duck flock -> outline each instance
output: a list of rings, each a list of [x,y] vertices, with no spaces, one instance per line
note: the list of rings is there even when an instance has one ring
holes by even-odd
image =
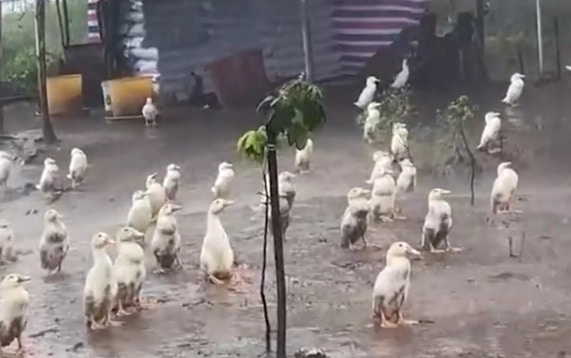
[[[162,184],[158,179],[158,173],[153,173],[146,178],[145,190],[135,190],[124,224],[113,237],[105,232],[96,233],[91,240],[93,263],[86,276],[83,297],[85,321],[88,330],[102,329],[123,324],[116,317],[139,314],[145,305],[141,292],[146,279],[145,252],[150,252],[157,262],[157,273],[179,270],[182,266],[179,256],[182,242],[175,213],[182,208],[176,201],[182,178],[181,167],[169,163]],[[408,132],[405,123],[393,123],[390,151],[376,151],[373,155],[374,165],[370,176],[365,182],[370,188],[354,187],[347,192],[347,206],[340,221],[340,248],[353,250],[360,241],[367,248],[367,229],[372,220],[386,222],[405,219],[396,203],[399,196],[415,191],[417,184],[416,169],[409,155]],[[418,323],[403,317],[402,309],[408,295],[411,269],[410,256],[421,256],[421,251],[446,253],[462,251],[450,244],[449,235],[452,225],[452,208],[445,198],[450,191],[435,187],[428,193],[428,209],[422,229],[420,252],[404,241],[392,243],[386,252],[386,265],[378,275],[373,288],[372,307],[374,316],[381,326],[387,328]],[[233,249],[219,216],[226,207],[233,205],[232,195],[235,172],[232,163],[224,162],[219,165],[217,176],[211,189],[213,199],[207,211],[207,226],[200,255],[200,269],[208,282],[219,285],[229,283],[235,278]],[[17,341],[17,352],[23,352],[22,334],[27,324],[30,298],[23,284],[32,278],[17,274],[9,274],[0,282],[0,340],[3,348]],[[40,265],[50,276],[60,272],[71,245],[62,215],[52,207],[45,212],[39,247]],[[296,151],[294,166],[296,174],[287,171],[279,173],[278,182],[282,234],[284,238],[290,223],[290,215],[296,194],[294,178],[309,171],[314,143],[309,138],[306,147]],[[495,214],[513,212],[511,205],[518,182],[518,176],[507,161],[499,164],[490,197],[490,210]],[[37,189],[47,197],[57,195],[64,180],[55,159],[46,158]],[[485,115],[485,124],[478,149],[492,153],[497,150],[502,122],[498,113],[490,112]],[[67,177],[73,190],[84,184],[89,165],[85,151],[73,147]],[[378,79],[370,75],[365,87],[355,105],[367,111],[365,126],[379,117],[378,102],[374,101]],[[9,264],[17,259],[14,244],[14,230],[6,223],[0,225],[0,264]],[[503,102],[515,106],[523,90],[523,76],[515,73]],[[15,157],[3,150],[0,154],[0,185],[6,186]],[[153,126],[158,112],[150,100],[146,102],[144,114],[146,124]],[[408,67],[405,59],[402,72],[395,78],[392,88],[400,88],[406,84],[408,77]],[[117,245],[117,255],[113,260],[106,251],[109,245]],[[267,194],[263,193],[262,204],[267,205]]]

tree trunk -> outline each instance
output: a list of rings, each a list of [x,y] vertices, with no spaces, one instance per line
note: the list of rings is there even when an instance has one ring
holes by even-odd
[[[279,205],[278,174],[276,147],[276,135],[268,124],[266,128],[268,139],[267,161],[270,186],[270,198],[272,218],[272,223],[274,243],[274,252],[276,276],[277,294],[277,358],[286,358],[286,340],[287,298],[285,280],[284,258],[283,251],[283,240],[281,226],[281,218]]]
[[[56,135],[52,125],[48,109],[46,81],[46,54],[45,31],[45,0],[36,0],[35,28],[36,34],[36,49],[38,72],[38,91],[40,104],[40,108],[43,120],[43,132],[44,140],[48,143],[53,143],[57,141]]]

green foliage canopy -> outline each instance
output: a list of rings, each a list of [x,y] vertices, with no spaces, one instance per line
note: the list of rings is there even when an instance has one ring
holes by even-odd
[[[19,93],[27,93],[36,91],[37,83],[37,67],[35,49],[35,33],[34,16],[35,4],[30,2],[3,3],[2,32],[1,44],[2,48],[2,71],[1,80],[6,92]],[[48,67],[48,73],[53,71],[63,51],[55,1],[46,2],[46,40]],[[70,27],[70,43],[82,43],[86,34],[87,0],[68,0],[68,4]]]
[[[258,111],[265,111],[267,116],[267,123],[256,130],[248,131],[238,140],[237,151],[248,160],[259,163],[263,162],[268,141],[267,131],[271,130],[276,136],[279,142],[286,141],[289,146],[293,145],[299,149],[304,148],[310,133],[327,121],[323,101],[323,95],[320,89],[315,85],[302,79],[298,79],[288,82],[278,89],[277,94],[269,96],[258,105]]]

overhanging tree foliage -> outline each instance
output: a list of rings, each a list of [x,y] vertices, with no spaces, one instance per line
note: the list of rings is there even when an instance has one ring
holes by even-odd
[[[378,109],[380,113],[380,120],[372,131],[368,140],[373,147],[381,149],[388,147],[390,152],[390,146],[393,124],[397,122],[407,123],[415,111],[410,99],[410,92],[407,87],[400,89],[395,89],[387,90],[378,101],[379,105]],[[364,127],[368,113],[366,108],[362,113],[357,116],[356,121],[361,127]]]
[[[301,149],[305,147],[309,134],[326,122],[322,91],[317,86],[307,81],[303,75],[296,79],[288,82],[283,85],[273,94],[264,99],[258,107],[258,111],[264,113],[266,117],[266,123],[258,129],[246,132],[238,141],[237,146],[238,152],[250,160],[259,163],[267,162],[267,169],[269,176],[269,200],[271,207],[271,215],[274,243],[274,255],[276,271],[277,297],[277,317],[278,323],[276,357],[281,358],[286,358],[286,301],[287,295],[286,291],[282,233],[279,203],[278,172],[276,148],[279,137],[284,137],[289,145]],[[269,351],[269,326],[266,322],[266,333],[267,347]],[[267,230],[267,224],[264,235],[264,264],[265,260]],[[264,282],[262,280],[262,300],[266,301],[263,292]],[[265,264],[263,269],[265,273]]]

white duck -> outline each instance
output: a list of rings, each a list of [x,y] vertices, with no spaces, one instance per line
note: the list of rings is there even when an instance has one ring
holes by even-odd
[[[74,147],[71,151],[71,158],[69,166],[69,172],[67,176],[72,182],[72,188],[76,188],[84,182],[88,166],[87,157],[83,150]]]
[[[49,272],[48,274],[61,271],[62,264],[69,250],[69,240],[66,226],[62,221],[62,215],[54,209],[48,209],[44,216],[44,226],[39,246],[40,252],[40,259],[41,267]]]
[[[415,191],[414,190],[417,185],[417,171],[413,163],[407,158],[400,160],[401,171],[398,176],[396,183],[398,192],[402,193]]]
[[[524,80],[525,76],[519,73],[516,73],[511,76],[510,81],[510,85],[508,89],[505,97],[502,101],[503,103],[508,104],[512,106],[516,105],[523,92],[525,84]]]
[[[374,315],[380,322],[382,327],[387,328],[395,328],[401,325],[410,325],[420,323],[417,321],[405,320],[402,313],[403,307],[407,299],[410,286],[411,264],[407,255],[421,256],[420,252],[413,249],[408,243],[400,241],[392,244],[386,254],[386,264],[382,271],[378,274],[374,285],[372,297],[372,307]]]
[[[168,200],[173,201],[176,199],[176,195],[180,186],[181,176],[180,170],[180,166],[172,163],[167,166],[166,174],[163,181],[163,186],[166,192],[167,198]]]
[[[408,131],[404,123],[395,122],[393,123],[391,143],[391,152],[394,157],[399,161],[409,156],[408,151]]]
[[[485,126],[482,132],[480,143],[477,147],[478,150],[486,150],[491,153],[492,152],[491,148],[494,143],[497,146],[500,139],[501,121],[500,114],[496,112],[488,112],[485,116]]]
[[[134,192],[132,199],[132,204],[127,216],[126,225],[133,228],[138,231],[146,233],[148,229],[151,225],[153,217],[152,207],[149,199],[147,194],[140,190]]]
[[[518,175],[511,167],[510,169],[511,162],[503,162],[498,165],[497,172],[498,175],[493,184],[493,187],[491,193],[491,207],[492,213],[507,213],[511,212],[516,213],[522,213],[518,210],[511,210],[510,207],[516,190],[518,185]]]
[[[0,186],[2,186],[6,187],[11,171],[15,158],[15,157],[8,153],[4,151],[0,151]]]
[[[200,257],[200,265],[201,269],[205,274],[208,280],[216,284],[221,284],[232,278],[232,267],[234,263],[234,254],[227,234],[220,220],[219,215],[226,207],[234,204],[235,202],[219,198],[214,200],[210,206],[207,215],[207,224],[206,233],[204,237]]]
[[[60,174],[59,168],[54,159],[50,158],[46,158],[44,161],[44,167],[41,175],[40,180],[36,187],[39,191],[45,195],[48,194],[53,194],[57,191],[61,189],[59,184]]]
[[[24,350],[22,342],[22,332],[26,329],[28,320],[28,310],[30,301],[28,291],[23,287],[23,283],[30,281],[30,277],[16,274],[9,274],[4,278],[0,284],[0,341],[2,347],[8,346],[16,339],[18,347],[18,356],[23,356]],[[3,354],[0,347],[0,358]]]
[[[363,240],[363,248],[368,245],[365,235],[368,227],[368,216],[370,209],[369,200],[371,195],[371,191],[363,188],[357,187],[350,189],[347,195],[347,202],[348,204],[342,217],[340,225],[341,241],[341,248],[349,248],[359,240]]]
[[[378,83],[381,83],[379,79],[373,76],[369,76],[366,80],[366,84],[364,88],[360,94],[357,101],[353,104],[361,109],[365,109],[374,99],[376,94],[377,88]]]
[[[393,159],[390,153],[383,151],[375,151],[373,155],[374,166],[371,172],[370,178],[366,182],[367,184],[372,185],[375,179],[380,176],[384,173],[388,171],[392,171]]]
[[[164,272],[173,269],[173,264],[177,264],[178,268],[182,268],[179,256],[182,243],[177,220],[173,214],[182,208],[181,206],[170,203],[166,203],[160,210],[157,216],[157,222],[154,234],[151,243],[151,249],[155,257],[160,268],[157,272]]]
[[[395,207],[397,189],[392,169],[382,173],[374,180],[373,185],[371,199],[370,198],[371,211],[372,217],[386,222],[390,222],[394,219],[399,218],[396,213],[396,205]]]
[[[86,277],[83,298],[87,329],[102,329],[108,326],[120,325],[111,319],[111,313],[117,292],[117,284],[114,277],[113,270],[113,264],[110,257],[105,250],[108,245],[114,243],[107,234],[101,232],[93,236],[91,244],[93,255],[93,264]]]
[[[309,137],[304,148],[300,150],[296,148],[296,153],[294,166],[297,173],[304,173],[310,171],[310,162],[313,151],[313,142]]]
[[[364,123],[363,130],[363,139],[370,143],[374,143],[377,129],[381,122],[379,109],[380,103],[376,102],[370,102],[367,107],[367,116]]]
[[[144,253],[139,242],[144,240],[144,233],[138,231],[130,227],[122,227],[116,235],[117,249],[117,256],[115,260],[113,268],[116,281],[118,286],[117,295],[118,315],[129,315],[133,313],[126,310],[127,307],[132,306],[139,310],[141,309],[140,294],[146,275],[146,270],[144,260]]]
[[[144,118],[146,126],[150,126],[155,127],[156,125],[156,119],[159,113],[159,112],[153,102],[152,98],[148,97],[145,104],[142,109],[142,114]]]
[[[17,256],[16,251],[14,247],[14,241],[15,233],[8,223],[0,223],[0,265],[4,265],[17,260]]]
[[[449,235],[452,225],[452,214],[451,207],[448,202],[444,200],[443,195],[450,194],[450,191],[438,188],[434,188],[429,194],[428,199],[428,213],[426,214],[422,231],[421,246],[424,250],[428,250],[432,252],[444,252],[436,248],[442,243],[444,243],[445,251],[452,251],[456,252],[461,251],[461,249],[452,247],[449,241]]]
[[[147,177],[146,182],[146,194],[151,204],[152,212],[154,217],[157,215],[162,206],[166,203],[167,199],[165,188],[156,180],[158,173],[153,173]]]
[[[409,59],[405,58],[402,61],[402,67],[401,71],[397,74],[391,86],[393,88],[398,89],[402,88],[407,84],[409,77],[410,74],[408,64],[408,60]]]
[[[215,199],[218,198],[228,199],[231,193],[232,183],[235,175],[232,164],[227,162],[221,162],[218,167],[218,174],[213,187],[212,186],[211,190],[214,195]]]

